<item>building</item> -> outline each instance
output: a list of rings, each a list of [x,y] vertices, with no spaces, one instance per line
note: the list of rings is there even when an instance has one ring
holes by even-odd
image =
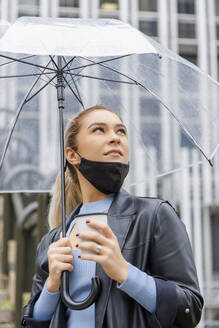
[[[129,23],[192,62],[196,64],[205,72],[209,73],[214,79],[218,80],[219,28],[219,0],[91,0],[1,0],[0,14],[2,19],[6,19],[12,22],[18,17],[22,16],[63,17],[99,18],[117,18]],[[181,216],[185,223],[194,248],[195,257],[202,288],[206,297],[206,312],[200,327],[219,327],[219,258],[218,254],[219,212],[219,196],[218,159],[212,171],[206,166],[196,169],[189,169],[166,178],[148,187],[148,193],[152,195],[158,194],[171,200],[179,208]]]

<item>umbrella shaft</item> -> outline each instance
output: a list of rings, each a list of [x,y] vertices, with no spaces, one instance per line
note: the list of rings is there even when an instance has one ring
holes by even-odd
[[[58,67],[59,69],[57,75],[57,98],[58,102],[59,120],[59,136],[60,148],[61,180],[61,185],[62,205],[62,236],[65,237],[66,235],[66,215],[65,194],[65,178],[64,157],[64,127],[63,120],[64,100],[64,89],[62,65],[62,59],[59,55],[58,60]]]
[[[62,66],[62,57],[60,56],[58,56],[58,61],[57,82],[57,93],[58,105],[59,109],[62,108],[64,108],[64,82]]]
[[[65,192],[65,179],[64,160],[64,138],[63,119],[63,107],[59,108],[59,124],[60,142],[60,151],[61,177],[61,186],[62,204],[62,232],[64,238],[66,235],[66,219]]]

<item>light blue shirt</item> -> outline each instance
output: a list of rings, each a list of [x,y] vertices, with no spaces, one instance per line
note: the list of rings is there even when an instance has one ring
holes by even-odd
[[[128,275],[126,280],[121,285],[117,283],[117,288],[124,292],[134,299],[150,312],[154,312],[156,308],[156,287],[154,278],[129,263],[128,268]],[[79,301],[83,300],[89,295],[91,288],[91,278],[95,276],[96,262],[82,260],[78,258],[80,250],[73,249],[74,257],[73,270],[70,274],[69,281],[70,279],[70,294],[74,300]],[[33,313],[33,319],[38,320],[50,320],[56,308],[60,296],[60,292],[50,293],[47,289],[45,284],[40,296],[35,305]],[[95,303],[86,309],[82,310],[75,310],[67,309],[67,328],[80,326],[82,328],[95,328]],[[109,208],[113,200],[113,196],[110,196],[102,200],[85,204],[81,208],[79,214],[99,213],[108,211]],[[67,231],[67,235],[68,237],[75,223],[73,219]]]

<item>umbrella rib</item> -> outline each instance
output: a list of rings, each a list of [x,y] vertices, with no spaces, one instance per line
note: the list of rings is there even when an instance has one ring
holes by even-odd
[[[103,60],[99,62],[96,62],[89,59],[85,57],[79,56],[79,58],[82,58],[88,61],[92,62],[92,64],[89,64],[81,66],[75,67],[69,70],[69,71],[78,69],[85,68],[96,65],[100,65],[104,63],[113,61],[119,59],[133,55],[131,54],[127,54],[129,55],[124,55],[116,57],[109,59]]]
[[[58,71],[59,71],[59,67],[58,66],[54,60],[52,56],[48,56],[50,57],[52,62]],[[75,96],[82,105],[83,107],[82,101],[79,101],[78,97],[76,95],[73,90],[71,90]],[[66,79],[64,78],[66,83],[67,83],[70,89],[71,89],[70,86],[70,85]],[[73,57],[69,62],[69,63],[74,60],[75,57]],[[66,62],[65,57],[63,55],[63,58],[66,64]],[[65,67],[69,64],[68,63],[64,66]],[[64,69],[64,68],[62,68],[62,73]]]
[[[53,81],[52,83],[50,79],[50,84],[55,87],[56,87],[56,85]],[[48,77],[47,80],[47,81],[41,77],[40,79],[44,82],[47,82],[48,81]],[[47,77],[46,75],[45,77]],[[53,72],[53,74],[54,74],[54,73]]]
[[[43,86],[35,93],[29,98],[26,99],[26,104],[28,102],[34,97],[41,91],[49,84],[53,81],[56,76],[55,74],[50,80],[46,82],[44,86]]]
[[[65,81],[69,88],[72,92],[80,104],[81,104],[83,108],[84,110],[84,106],[83,103],[81,99],[74,91],[68,82],[65,77],[63,77]]]
[[[75,56],[68,61],[70,62],[67,63],[65,58],[63,55],[62,57],[64,60],[66,64],[62,69],[63,72],[65,68],[65,67],[69,65],[76,57],[77,56]],[[49,56],[51,59],[53,63],[56,67],[57,70],[59,70],[59,68],[54,60],[51,56]]]
[[[44,69],[45,71],[45,69],[55,72],[57,71],[55,70],[54,69],[43,66],[42,65],[34,64],[18,59],[8,56],[7,56],[0,54],[0,58],[1,57],[12,60],[16,62],[18,62],[32,66]]]
[[[168,175],[178,172],[182,170],[182,168],[191,168],[195,166],[197,166],[203,164],[203,161],[199,161],[199,162],[186,165],[186,166],[170,170],[164,173],[163,173],[156,175],[156,178],[159,179],[167,176]],[[131,182],[129,186],[133,186],[146,183],[147,181],[145,180],[141,182],[132,183]]]
[[[24,77],[39,76],[45,75],[54,74],[54,72],[50,72],[46,73],[36,73],[30,74],[16,75],[4,76],[0,76],[0,78],[5,78],[3,79],[10,78],[16,78],[20,77],[18,78]]]
[[[77,85],[73,77],[72,78],[73,82],[76,90],[77,91],[77,95],[80,100],[81,106],[82,104],[83,109],[85,109],[83,102],[81,98],[81,96],[78,89]],[[68,85],[71,91],[71,87],[67,80],[66,81],[66,82]]]
[[[8,147],[10,141],[18,119],[22,109],[23,109],[23,107],[26,103],[29,95],[39,80],[40,78],[40,76],[38,76],[34,82],[31,87],[26,94],[20,104],[17,110],[16,115],[12,124],[11,130],[10,131],[7,137],[6,143],[4,148],[2,156],[0,162],[0,170],[1,170],[3,163]],[[46,69],[45,67],[44,69]]]
[[[54,56],[53,56],[48,63],[47,66],[50,64],[53,59]],[[51,83],[51,85],[56,86],[56,84],[55,83]],[[41,73],[44,72],[39,68],[38,68]],[[47,82],[45,80],[41,78],[42,81]],[[47,76],[46,75],[46,77],[47,77]],[[48,81],[48,78],[47,79]]]
[[[62,71],[64,71],[65,67],[69,65],[76,57],[75,55],[74,57],[70,59],[68,63],[67,62],[64,56],[61,57],[64,59],[66,65],[62,68]],[[59,70],[59,69],[56,63],[52,57],[50,56],[49,56],[51,59],[53,63],[56,67],[57,70]]]
[[[156,98],[159,100],[159,101],[167,110],[174,118],[178,123],[182,130],[187,134],[189,138],[193,143],[199,150],[207,160],[211,166],[213,166],[212,162],[205,154],[201,148],[195,140],[193,136],[191,134],[187,129],[187,128],[183,126],[181,122],[178,118],[168,107],[156,93],[142,85],[141,83],[137,83]]]
[[[115,69],[105,65],[103,63],[99,62],[99,63],[94,61],[90,59],[86,59],[89,61],[93,63],[95,64],[93,65],[97,64],[116,73],[117,73],[122,76],[125,77],[130,80],[134,82],[133,84],[139,84],[140,86],[140,83],[134,79],[127,75],[119,71],[118,71]]]
[[[53,65],[54,69],[56,70],[60,70],[59,69],[55,61],[54,60],[54,55],[53,58],[50,54],[49,56],[50,57],[52,64],[53,62]],[[54,66],[55,66],[55,67],[54,67]],[[55,68],[56,67],[56,69]]]
[[[211,165],[212,167],[213,165],[213,159],[216,153],[219,148],[219,144],[218,144],[211,155],[209,161]]]
[[[134,83],[130,83],[126,82],[126,83],[131,84],[142,85],[139,82],[127,75],[119,71],[117,71],[117,70],[107,66],[100,62],[99,63],[94,61],[90,59],[86,59],[89,61],[93,63],[95,64],[93,65],[97,64],[116,73],[132,81]],[[118,81],[121,83],[123,82]],[[131,55],[126,55],[129,56]],[[122,56],[125,57],[127,56]],[[123,83],[125,83],[124,81]]]
[[[66,82],[70,89],[73,93],[81,105],[82,105],[83,109],[85,109],[84,105],[79,92],[77,85],[73,77],[74,76],[71,76],[71,80],[73,81],[77,94],[74,91],[71,87],[70,84],[64,76],[64,78]],[[63,58],[66,65],[64,67],[68,66],[71,62],[70,60],[67,64],[66,62],[67,62],[64,56]],[[75,57],[71,60],[73,61]]]
[[[63,78],[68,86],[69,88],[72,92],[76,98],[82,106],[84,109],[84,106],[82,100],[77,95],[71,87],[70,85],[64,76],[63,77]],[[57,65],[51,56],[50,55],[51,60],[53,63],[57,68],[59,70],[58,66]],[[64,57],[63,58],[66,64],[66,61]],[[66,65],[68,65],[67,63]],[[62,70],[63,72],[63,69]]]
[[[103,78],[92,76],[81,74],[71,73],[69,72],[65,74],[67,74],[81,77],[85,77],[87,78],[99,80],[109,82],[115,82],[123,84],[132,84],[136,85],[139,83],[135,82],[122,81],[116,80]]]
[[[12,60],[3,64],[0,64],[0,67],[13,63],[14,63],[14,60]],[[29,56],[27,56],[20,58],[20,59],[24,60],[22,59],[32,58],[30,57],[34,57],[37,55],[33,55]]]
[[[75,56],[69,60],[69,61],[68,63],[63,55],[63,57],[66,65],[63,67],[63,71],[67,66],[68,68],[68,65],[72,63],[76,57],[77,56]]]

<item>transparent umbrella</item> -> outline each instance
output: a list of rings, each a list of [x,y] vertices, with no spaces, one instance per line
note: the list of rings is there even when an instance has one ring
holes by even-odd
[[[17,20],[7,31],[0,40],[0,91],[1,95],[0,128],[0,192],[45,192],[50,191],[61,165],[62,185],[62,222],[63,237],[66,233],[65,218],[63,132],[67,120],[83,109],[98,104],[103,104],[121,114],[128,129],[131,149],[130,165],[131,169],[126,183],[134,188],[140,184],[146,183],[149,179],[169,173],[181,167],[181,154],[186,147],[191,155],[193,149],[199,149],[199,157],[189,156],[189,164],[206,160],[212,165],[219,141],[219,129],[217,100],[219,88],[219,84],[195,66],[157,43],[129,25],[117,20],[101,19],[62,19],[25,17]],[[82,305],[71,301],[68,295],[62,295],[64,302],[71,307],[80,308],[93,302],[97,293]],[[138,169],[140,161],[142,170]],[[65,279],[63,283],[65,287],[67,283]],[[96,286],[100,283],[96,279]]]

